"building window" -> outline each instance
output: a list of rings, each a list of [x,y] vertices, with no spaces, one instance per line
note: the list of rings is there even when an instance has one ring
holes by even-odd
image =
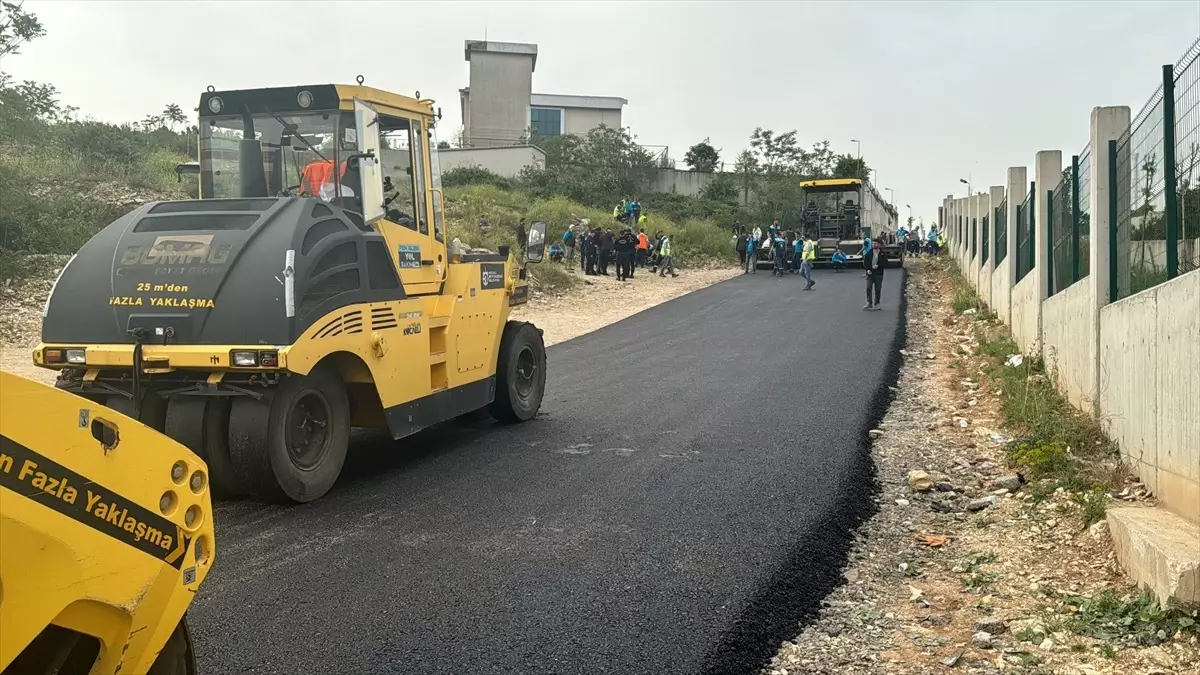
[[[530,107],[530,125],[540,137],[553,137],[560,136],[563,131],[563,110],[559,108],[546,108]]]

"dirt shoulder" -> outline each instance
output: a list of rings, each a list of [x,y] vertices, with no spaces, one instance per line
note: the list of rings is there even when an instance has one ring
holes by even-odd
[[[646,270],[638,270],[632,279],[625,282],[617,281],[615,276],[582,276],[577,286],[567,292],[552,294],[533,292],[529,303],[513,311],[513,318],[533,323],[544,331],[544,339],[547,346],[578,337],[675,298],[736,276],[740,272],[735,265],[721,267],[699,267],[679,270],[679,277],[659,277]]]
[[[1011,432],[1002,424],[999,389],[982,375],[974,324],[985,315],[956,316],[950,305],[950,283],[944,269],[918,261],[910,267],[906,349],[895,398],[874,436],[872,452],[878,475],[877,514],[859,530],[843,584],[824,601],[820,616],[791,641],[785,642],[764,672],[772,675],[854,673],[916,674],[959,671],[973,673],[1167,674],[1200,672],[1200,640],[1185,615],[1165,617],[1129,584],[1116,563],[1103,523],[1088,529],[1081,504],[1067,491],[1043,480],[1027,482],[1008,462],[1004,447]],[[1125,478],[1117,498],[1136,500],[1146,495],[1140,485]]]
[[[681,269],[677,278],[662,278],[640,269],[629,282],[618,282],[614,276],[586,276],[571,290],[559,293],[532,292],[530,302],[514,311],[513,318],[532,322],[543,330],[547,345],[575,338],[677,297],[733,277],[738,273],[736,266],[702,267]],[[32,366],[31,350],[39,340],[43,305],[59,269],[68,259],[64,256],[37,256],[29,263],[35,266],[35,273],[22,279],[0,280],[0,367],[7,371],[44,382],[53,382],[54,372]]]

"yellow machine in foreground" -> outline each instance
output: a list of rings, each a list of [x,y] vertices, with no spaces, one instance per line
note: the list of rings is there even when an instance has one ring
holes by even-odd
[[[510,308],[528,300],[525,263],[541,261],[545,245],[545,223],[533,223],[519,250],[464,254],[447,248],[432,102],[361,86],[328,85],[206,92],[200,98],[199,200],[148,203],[102,230],[65,266],[46,305],[41,344],[33,353],[36,365],[60,370],[58,386],[122,410],[190,447],[207,462],[217,496],[251,495],[265,500],[306,502],[326,494],[340,474],[353,426],[387,428],[395,439],[484,408],[501,422],[523,422],[538,414],[545,386],[545,350],[541,332],[531,324],[508,320]]]
[[[134,420],[75,395],[0,371],[0,671],[5,675],[30,673],[192,675],[195,665],[184,614],[214,560],[214,542],[207,472],[204,462],[186,448]]]

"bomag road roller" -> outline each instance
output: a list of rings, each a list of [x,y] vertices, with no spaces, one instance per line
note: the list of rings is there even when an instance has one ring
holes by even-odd
[[[207,466],[195,453],[133,419],[71,393],[0,371],[0,672],[7,675],[55,673],[59,675],[112,674],[193,675],[197,670],[184,614],[216,558]]]
[[[328,492],[343,467],[352,427],[386,428],[397,439],[435,424],[484,410],[503,423],[530,420],[539,411],[545,386],[545,349],[541,332],[531,324],[508,320],[511,307],[528,301],[527,262],[540,262],[545,252],[545,223],[533,223],[524,242],[492,252],[448,251],[432,101],[358,86],[328,85],[204,92],[199,101],[199,161],[176,170],[198,174],[200,199],[146,204],[99,231],[63,268],[47,301],[35,365],[60,370],[57,386],[105,403],[182,442],[206,460],[217,498],[246,494],[262,500],[308,502]]]

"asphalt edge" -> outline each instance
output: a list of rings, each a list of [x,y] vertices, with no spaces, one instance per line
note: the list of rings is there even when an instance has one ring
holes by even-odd
[[[734,673],[760,673],[769,663],[783,642],[795,638],[805,626],[817,618],[824,598],[846,581],[842,574],[860,528],[874,516],[878,510],[874,498],[880,489],[868,432],[881,422],[895,397],[894,393],[903,361],[900,351],[907,344],[907,322],[909,271],[904,267],[896,331],[878,388],[871,396],[868,416],[860,433],[859,451],[844,481],[850,483],[835,503],[825,528],[807,533],[794,543],[785,563],[765,580],[744,608],[732,628],[724,632],[706,656],[701,674],[710,675],[728,675]],[[809,562],[815,558],[828,563],[814,569]]]

